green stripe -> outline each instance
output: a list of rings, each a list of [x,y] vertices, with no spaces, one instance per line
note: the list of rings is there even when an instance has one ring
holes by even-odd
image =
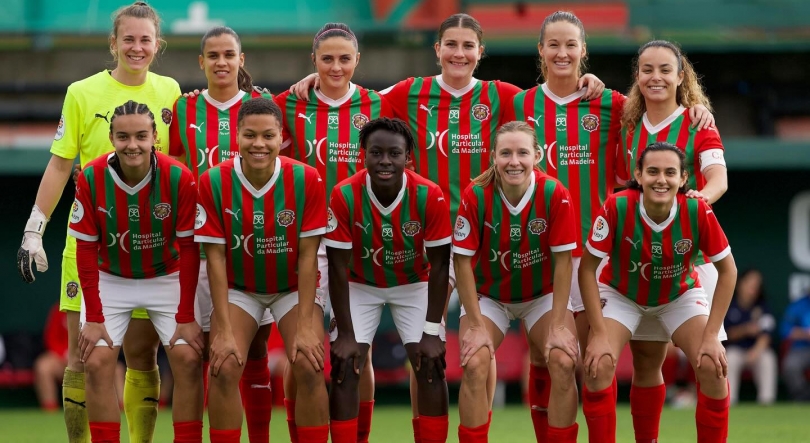
[[[370,190],[363,184],[363,189],[360,194],[362,201],[362,218],[360,222],[363,226],[368,226],[372,229],[364,229],[362,236],[362,244],[371,255],[370,259],[362,260],[362,267],[363,277],[368,281],[374,281],[374,269],[373,254],[375,253],[373,240],[374,232],[374,227],[372,222],[373,218],[373,207],[369,194]],[[350,191],[350,185],[344,188],[344,198],[350,203],[353,215],[354,196]],[[353,230],[353,225],[348,228]]]

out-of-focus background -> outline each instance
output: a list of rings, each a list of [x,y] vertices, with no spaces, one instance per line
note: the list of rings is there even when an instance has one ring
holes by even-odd
[[[694,64],[713,103],[717,124],[725,145],[729,172],[729,191],[714,207],[728,236],[739,270],[759,269],[772,320],[779,324],[789,303],[806,295],[810,286],[810,2],[803,0],[604,0],[577,1],[423,0],[206,0],[154,0],[149,3],[161,13],[167,46],[152,70],[176,78],[184,91],[205,86],[205,78],[197,63],[201,35],[211,26],[225,24],[241,35],[247,68],[256,83],[278,94],[313,70],[310,57],[313,34],[326,22],[346,22],[358,35],[362,58],[353,82],[378,90],[408,77],[438,74],[433,46],[438,25],[453,12],[468,12],[483,25],[486,50],[476,78],[500,79],[528,89],[537,83],[537,37],[543,18],[557,9],[571,10],[581,18],[586,28],[589,69],[609,87],[626,93],[631,80],[631,60],[640,45],[658,37],[678,42]],[[0,405],[34,405],[32,367],[49,310],[60,295],[60,260],[65,236],[64,225],[73,192],[69,183],[44,239],[51,269],[29,286],[20,281],[13,260],[46,163],[67,85],[113,65],[108,42],[112,13],[128,1],[3,0],[0,6],[0,199],[0,250],[5,258],[0,267],[0,333],[6,345],[0,348]],[[390,317],[382,324],[374,360],[380,370],[378,395],[405,402],[404,351],[397,341]],[[517,327],[499,352],[501,400],[520,402],[520,383],[526,347]],[[767,330],[773,336],[772,347],[781,359],[787,351],[777,326]],[[742,400],[756,399],[750,371],[743,373]],[[780,399],[790,398],[784,383],[780,382]],[[630,382],[625,358],[623,384]],[[448,323],[458,325],[456,308]]]

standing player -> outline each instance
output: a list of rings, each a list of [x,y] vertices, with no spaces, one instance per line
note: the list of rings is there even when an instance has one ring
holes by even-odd
[[[633,69],[635,81],[631,88],[622,118],[623,140],[633,165],[648,144],[654,142],[672,143],[684,152],[686,160],[685,169],[689,176],[687,196],[701,199],[711,205],[725,193],[728,183],[721,139],[716,127],[695,129],[690,113],[685,109],[699,103],[710,104],[691,64],[673,43],[658,40],[647,43],[640,48]],[[645,317],[636,331],[631,344],[634,354],[634,386],[639,387],[630,399],[637,439],[641,442],[650,442],[658,439],[658,425],[665,398],[665,388],[661,369],[666,353],[669,336],[659,324]],[[718,278],[717,269],[702,256],[698,256],[695,266],[701,282],[711,304]],[[725,331],[721,324],[720,339],[726,340]]]
[[[379,324],[384,304],[389,305],[417,378],[419,425],[423,442],[446,442],[448,430],[448,395],[445,377],[444,343],[439,333],[448,282],[451,230],[447,203],[439,187],[406,168],[415,145],[410,130],[401,120],[382,118],[367,123],[360,132],[359,143],[365,154],[365,169],[337,185],[331,195],[326,239],[333,311],[336,329],[330,328],[333,381],[330,399],[332,441],[336,443],[353,443],[357,442],[358,386],[359,373]]]
[[[351,82],[355,69],[359,62],[360,56],[356,37],[349,27],[342,23],[326,23],[314,37],[311,57],[320,83],[320,89],[309,90],[306,99],[300,99],[288,91],[276,97],[276,102],[284,113],[284,135],[283,154],[317,168],[328,189],[332,190],[337,184],[363,168],[364,152],[360,147],[359,138],[360,131],[370,120],[392,116],[392,111],[386,100],[376,93]],[[357,425],[357,443],[367,443],[370,432],[374,401],[374,383],[371,359],[366,358],[366,368],[362,371],[360,395],[360,413]],[[287,373],[285,391],[285,402],[291,438],[295,439],[295,387]],[[328,272],[326,248],[322,243],[318,252],[320,286],[328,299]]]
[[[661,325],[676,345],[685,352],[696,373],[699,389],[696,414],[697,438],[700,443],[724,443],[727,439],[729,398],[726,378],[727,365],[724,348],[717,337],[730,302],[736,279],[736,269],[727,240],[713,212],[703,199],[688,198],[686,194],[687,176],[683,152],[673,144],[657,142],[647,146],[637,159],[634,176],[627,189],[610,197],[597,215],[583,255],[579,277],[585,309],[593,331],[584,358],[586,391],[595,395],[584,397],[584,409],[592,442],[616,442],[616,409],[614,396],[609,391],[614,376],[616,359],[645,317]],[[714,265],[719,274],[714,303],[710,305],[694,265],[702,251]],[[596,270],[603,257],[611,258],[600,274],[597,284]]]
[[[302,443],[326,443],[328,436],[328,399],[323,380],[323,299],[317,292],[317,248],[326,225],[326,204],[323,183],[315,169],[278,154],[281,146],[281,111],[273,101],[259,97],[243,103],[237,117],[239,155],[208,170],[201,176],[195,238],[204,248],[214,309],[211,334],[210,357],[209,414],[212,443],[240,442],[242,411],[237,387],[243,371],[243,361],[266,308],[270,310],[276,320],[290,360],[297,390],[296,420],[298,441]]]
[[[168,152],[168,128],[172,118],[172,105],[180,93],[179,85],[173,79],[157,75],[148,70],[162,44],[159,18],[155,10],[142,1],[116,11],[110,38],[110,50],[117,64],[114,70],[106,70],[71,85],[66,95],[59,124],[51,150],[52,156],[43,176],[18,255],[18,264],[24,280],[33,283],[32,260],[40,272],[47,270],[47,259],[42,248],[42,237],[47,223],[71,174],[75,157],[79,156],[81,166],[112,149],[109,140],[109,120],[115,108],[133,97],[155,110],[160,110],[155,147],[162,152]],[[124,341],[127,369],[123,400],[131,441],[151,441],[157,414],[159,391],[159,374],[156,364],[158,337],[144,310],[136,310]],[[79,329],[79,314],[82,294],[76,267],[76,241],[68,235],[63,255],[61,284],[63,288],[60,307],[68,315],[68,363],[63,382],[63,399],[68,437],[71,443],[88,442],[90,438],[85,403],[84,367],[79,357],[78,343]]]
[[[543,173],[536,167],[541,155],[533,128],[524,122],[509,122],[498,130],[490,169],[472,182],[463,195],[455,228],[453,244],[459,294],[462,305],[460,329],[463,374],[459,397],[459,442],[486,442],[489,428],[486,382],[492,356],[501,342],[512,319],[523,319],[530,346],[544,349],[551,375],[548,441],[577,442],[575,369],[578,351],[575,336],[573,315],[568,311],[571,276],[571,252],[576,246],[577,234],[568,191],[556,180]]]
[[[229,27],[215,27],[206,32],[201,41],[200,69],[204,71],[208,84],[207,89],[200,95],[179,98],[174,107],[174,118],[170,130],[170,154],[184,161],[197,178],[210,168],[237,155],[237,114],[243,102],[261,96],[272,100],[271,95],[254,88],[250,74],[244,69],[244,55],[238,35]],[[239,385],[251,443],[267,443],[269,439],[269,425],[272,408],[272,395],[267,354],[267,343],[273,319],[267,310],[248,352],[244,372]],[[207,391],[209,362],[208,348],[212,305],[205,259],[203,255],[196,295],[197,316],[200,321],[205,338],[206,350],[203,354],[204,384]]]
[[[166,350],[174,377],[174,400],[179,407],[173,408],[174,442],[194,443],[202,441],[202,386],[200,360],[202,349],[201,330],[194,317],[194,294],[199,267],[199,254],[192,238],[196,197],[195,180],[190,171],[177,161],[153,150],[157,132],[154,116],[147,106],[131,100],[113,110],[109,138],[116,152],[98,158],[87,164],[79,178],[68,233],[77,239],[77,263],[83,293],[82,322],[79,340],[81,359],[86,365],[87,407],[92,442],[118,442],[120,438],[120,417],[114,383],[117,357],[134,309],[145,308]]]

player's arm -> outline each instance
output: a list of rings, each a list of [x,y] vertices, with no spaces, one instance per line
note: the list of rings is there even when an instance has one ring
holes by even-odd
[[[703,189],[700,190],[700,193],[708,204],[713,204],[722,197],[728,188],[727,168],[723,165],[715,164],[707,167],[702,172],[706,180],[706,184]]]
[[[298,264],[298,308],[297,329],[293,344],[291,348],[292,353],[289,357],[293,363],[297,357],[297,353],[301,353],[303,358],[307,358],[312,364],[316,371],[322,370],[324,366],[324,350],[323,343],[312,330],[313,313],[315,304],[317,275],[317,252],[320,242],[321,235],[313,235],[299,239]]]
[[[605,84],[597,77],[593,74],[587,73],[578,80],[577,89],[588,88],[582,98],[583,101],[587,101],[600,98],[605,88]]]
[[[724,258],[713,262],[718,272],[718,280],[711,306],[709,317],[705,328],[702,341],[697,358],[697,367],[700,367],[704,355],[708,357],[714,362],[718,377],[726,377],[728,368],[725,352],[719,339],[718,335],[732,298],[737,278],[737,269],[732,254],[728,253]]]
[[[587,248],[582,255],[578,271],[578,282],[585,311],[591,330],[591,337],[589,338],[583,362],[586,374],[595,377],[597,373],[598,363],[603,356],[609,356],[615,365],[617,356],[613,355],[601,308],[596,272],[602,258],[596,256]]]
[[[468,329],[462,338],[461,343],[460,357],[462,366],[466,366],[467,363],[478,350],[484,347],[489,348],[490,355],[493,359],[495,350],[479,306],[471,256],[461,254],[457,252],[454,256],[454,263],[456,275],[456,286],[460,301],[465,310],[468,321]]]
[[[572,273],[572,259],[571,250],[557,251],[551,250],[554,264],[551,321],[549,328],[549,333],[544,352],[547,360],[551,349],[557,348],[565,352],[576,362],[578,354],[578,347],[576,339],[572,332],[566,329],[565,321],[570,294]]]
[[[311,73],[293,85],[289,89],[290,93],[294,94],[299,100],[305,101],[309,101],[309,91],[312,89],[318,89],[320,84],[319,78],[317,73]]]
[[[216,377],[223,362],[232,355],[237,361],[240,366],[245,362],[236,344],[231,323],[228,296],[227,266],[225,244],[211,243],[203,243],[203,249],[207,259],[206,263],[213,308],[213,314],[216,326],[216,335],[212,338],[209,351],[211,374]]]
[[[328,262],[329,284],[329,292],[338,333],[337,338],[331,343],[330,354],[333,370],[333,378],[341,384],[351,363],[354,373],[359,374],[362,367],[360,361],[363,356],[360,351],[355,335],[351,314],[348,275],[352,249],[344,249],[327,245],[326,250]]]
[[[689,109],[689,116],[692,123],[689,125],[693,128],[697,128],[700,130],[705,130],[714,126],[715,120],[710,108],[700,102]]]
[[[426,316],[426,322],[417,353],[416,371],[422,370],[422,358],[426,359],[426,378],[430,384],[433,380],[434,371],[438,371],[439,379],[444,379],[445,357],[446,348],[439,335],[443,313],[447,302],[449,278],[450,242],[446,244],[426,248],[426,252],[430,265],[430,272],[428,282],[428,306]]]

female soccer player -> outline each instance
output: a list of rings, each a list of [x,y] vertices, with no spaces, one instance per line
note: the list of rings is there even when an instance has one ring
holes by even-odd
[[[174,106],[174,117],[170,130],[170,154],[185,162],[197,178],[209,168],[237,155],[237,114],[243,102],[261,96],[272,100],[270,93],[263,93],[253,86],[251,76],[244,67],[244,55],[238,35],[229,27],[215,27],[206,32],[201,41],[200,69],[204,71],[209,84],[202,94],[179,98]],[[267,310],[248,352],[244,372],[239,384],[251,443],[269,443],[269,425],[272,408],[272,395],[267,355],[267,343],[274,320]],[[197,316],[200,321],[205,338],[206,350],[203,354],[204,385],[207,389],[209,362],[208,349],[212,306],[205,257],[202,259],[196,297]]]
[[[412,365],[416,370],[420,434],[423,442],[446,442],[448,430],[448,395],[444,372],[444,343],[439,335],[448,282],[451,230],[447,203],[439,186],[405,168],[415,145],[409,127],[399,119],[380,118],[367,123],[360,132],[359,143],[365,154],[365,169],[337,185],[331,194],[328,225],[325,240],[329,264],[332,304],[336,328],[330,328],[332,368],[333,375],[330,402],[332,441],[336,443],[355,443],[357,439],[358,389],[359,373],[379,323],[384,305],[389,305]]]
[[[207,260],[209,280],[214,309],[211,333],[209,403],[210,433],[212,443],[239,442],[242,423],[242,408],[237,387],[243,371],[243,361],[266,308],[270,309],[285,343],[297,387],[296,421],[298,441],[302,443],[326,442],[328,437],[328,400],[323,378],[323,299],[317,288],[317,249],[326,225],[326,202],[323,182],[314,168],[278,154],[281,146],[281,110],[273,101],[260,97],[244,102],[238,112],[237,121],[239,155],[208,170],[200,178],[198,213],[195,228],[195,240],[202,243]]]
[[[71,174],[75,157],[79,155],[82,168],[91,160],[112,150],[109,140],[109,121],[114,108],[134,97],[158,113],[156,148],[163,153],[168,152],[168,128],[172,118],[172,105],[180,93],[179,85],[173,79],[153,74],[148,69],[162,46],[159,18],[156,11],[144,2],[137,2],[116,12],[110,37],[110,50],[117,64],[114,70],[106,70],[71,85],[64,101],[62,114],[51,150],[52,156],[43,176],[18,255],[19,268],[24,280],[33,283],[32,260],[40,272],[47,270],[47,260],[41,240],[47,223]],[[157,403],[149,400],[159,398],[159,374],[156,364],[158,337],[144,310],[137,310],[123,345],[128,367],[123,402],[132,441],[151,440],[157,413]],[[82,294],[76,267],[76,241],[68,235],[62,261],[62,292],[60,308],[68,314],[69,347],[68,362],[63,383],[63,398],[67,431],[70,443],[90,441],[85,408],[84,369],[78,350],[79,314]]]
[[[114,153],[102,156],[88,163],[79,178],[68,233],[77,240],[77,259],[79,276],[84,296],[79,342],[81,359],[86,364],[87,406],[92,442],[118,442],[120,438],[120,417],[114,383],[117,356],[134,309],[145,308],[167,352],[174,377],[174,402],[183,406],[172,409],[176,442],[202,442],[202,387],[201,370],[202,334],[194,316],[194,295],[199,267],[199,252],[192,238],[196,197],[195,179],[187,168],[177,161],[154,151],[157,128],[154,116],[147,106],[130,100],[112,111],[109,138],[115,149]]]
[[[699,103],[710,106],[692,65],[673,43],[658,40],[649,42],[640,48],[633,69],[635,79],[622,115],[622,140],[630,156],[632,166],[648,144],[654,142],[668,142],[682,150],[686,158],[685,169],[688,174],[688,197],[700,198],[711,205],[726,192],[728,184],[722,144],[717,128],[694,128],[691,114],[684,109]],[[631,392],[631,407],[637,439],[642,442],[649,442],[658,438],[658,425],[665,397],[665,390],[661,368],[666,355],[668,335],[661,325],[649,319],[643,319],[635,333],[631,344],[634,354],[634,374],[633,381],[635,392]],[[702,285],[711,304],[718,277],[716,268],[699,255],[695,264]],[[720,340],[726,340],[725,329],[720,325]]]
[[[736,269],[727,240],[713,212],[703,199],[687,198],[686,191],[688,176],[682,151],[670,143],[658,142],[650,145],[639,155],[629,189],[610,197],[595,219],[581,263],[579,281],[592,333],[584,358],[586,392],[593,393],[583,397],[585,413],[592,442],[614,442],[616,429],[615,400],[611,387],[617,357],[645,317],[661,324],[676,345],[685,352],[696,373],[699,388],[696,418],[698,441],[704,443],[725,442],[727,437],[729,398],[726,378],[727,368],[725,352],[718,336],[736,282]],[[714,302],[710,306],[694,264],[702,252],[717,268],[719,276]],[[603,257],[611,258],[600,274],[597,284],[596,270]]]
[[[523,320],[530,346],[544,350],[551,377],[548,441],[575,442],[577,434],[576,416],[577,402],[574,374],[578,351],[574,331],[574,320],[568,308],[571,277],[571,252],[577,245],[576,225],[568,191],[556,180],[541,172],[536,166],[542,156],[533,128],[524,122],[509,122],[498,130],[492,157],[492,166],[469,185],[462,198],[454,233],[453,247],[459,294],[462,305],[460,330],[463,373],[459,399],[459,442],[486,442],[489,427],[486,382],[492,356],[504,337],[510,320],[518,318]]]

